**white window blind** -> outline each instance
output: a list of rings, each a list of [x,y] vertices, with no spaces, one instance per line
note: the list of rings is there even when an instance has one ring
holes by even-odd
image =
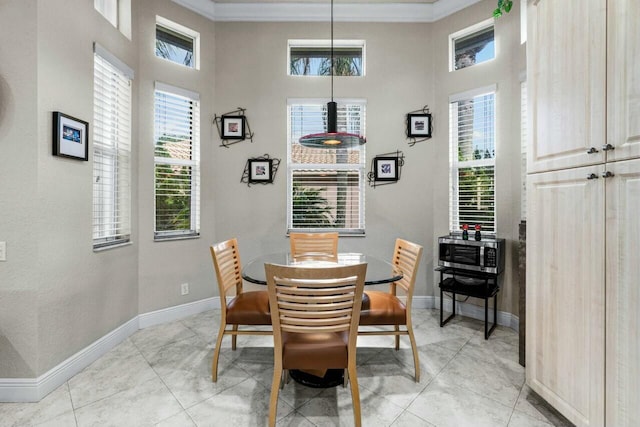
[[[125,65],[96,45],[94,60],[94,103],[93,146],[93,247],[99,248],[124,243],[130,241],[131,225],[131,80],[133,72]],[[109,57],[112,61],[106,60],[105,56]]]
[[[330,149],[305,147],[299,144],[299,137],[309,134],[325,132],[327,116],[326,103],[321,100],[289,100],[288,107],[288,231],[315,231],[326,230],[337,231],[344,234],[364,234],[364,193],[365,145],[352,148]],[[337,132],[346,132],[364,135],[365,123],[365,102],[361,100],[338,100]]]
[[[154,150],[155,196],[155,222],[154,233],[156,239],[199,235],[200,225],[200,159],[199,155],[200,123],[199,94],[156,82],[155,99],[155,146]]]
[[[489,90],[480,90],[452,97],[450,101],[450,136],[451,140],[450,159],[450,231],[459,232],[463,224],[468,224],[470,231],[478,223],[484,232],[496,233],[495,199],[495,87]]]

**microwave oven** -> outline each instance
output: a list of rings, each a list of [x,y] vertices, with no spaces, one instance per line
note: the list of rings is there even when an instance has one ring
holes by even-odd
[[[450,235],[438,237],[439,249],[438,265],[444,267],[495,274],[503,273],[505,260],[505,240],[497,238],[485,237],[478,241],[474,240],[472,235],[469,240],[463,240],[460,236]]]

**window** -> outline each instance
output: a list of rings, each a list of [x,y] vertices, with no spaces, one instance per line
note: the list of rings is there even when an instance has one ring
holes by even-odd
[[[321,100],[296,100],[288,100],[288,205],[287,214],[289,231],[319,231],[324,230],[337,231],[343,234],[364,234],[364,195],[365,149],[364,145],[353,148],[331,149],[308,148],[300,145],[298,141],[301,136],[326,131],[326,104]],[[338,107],[337,127],[339,132],[348,132],[364,135],[365,123],[365,102],[361,100],[336,100]]]
[[[289,40],[289,51],[288,71],[289,75],[320,76],[331,76],[331,40]],[[334,48],[335,76],[364,76],[364,41],[354,40],[333,40]]]
[[[156,15],[156,45],[155,52],[156,56],[187,67],[199,69],[198,57],[199,55],[199,42],[200,38],[199,33],[181,25]]]
[[[154,235],[155,239],[195,236],[199,236],[200,184],[200,163],[199,158],[200,122],[199,94],[156,82],[155,91],[155,137],[154,160],[155,186],[155,218]]]
[[[450,231],[460,231],[462,224],[468,224],[471,230],[477,224],[481,225],[483,232],[496,233],[495,204],[495,86],[493,86],[450,97],[450,104]]]
[[[118,0],[94,0],[94,8],[108,20],[114,27],[118,28]]]
[[[491,60],[495,58],[494,25],[493,19],[489,19],[480,23],[468,28],[450,35],[450,71],[457,70]]]
[[[131,231],[131,185],[131,80],[133,76],[132,70],[96,43],[94,50],[94,100],[93,141],[93,245],[96,249],[129,242]]]
[[[94,0],[94,8],[117,29],[128,38],[131,39],[131,0]]]

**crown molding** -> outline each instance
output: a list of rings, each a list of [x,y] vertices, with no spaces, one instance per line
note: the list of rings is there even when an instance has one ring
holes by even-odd
[[[219,3],[209,0],[172,0],[172,1],[213,21],[232,22],[246,21],[253,22],[327,22],[330,11],[329,3]],[[434,3],[342,3],[334,5],[334,22],[434,22],[482,0],[441,0]]]

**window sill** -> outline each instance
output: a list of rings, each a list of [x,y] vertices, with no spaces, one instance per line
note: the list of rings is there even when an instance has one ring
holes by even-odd
[[[154,242],[163,242],[168,241],[185,240],[198,239],[200,238],[200,234],[190,234],[188,235],[180,235],[158,236],[154,236]]]
[[[94,247],[93,250],[94,253],[97,253],[106,251],[123,247],[133,245],[133,242],[129,241],[128,242],[118,243],[115,244],[98,247]]]

